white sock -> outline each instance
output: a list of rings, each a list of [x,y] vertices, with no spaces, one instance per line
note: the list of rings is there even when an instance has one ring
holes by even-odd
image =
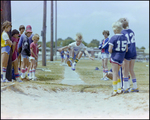
[[[6,67],[3,67],[3,80],[7,79],[6,78]]]
[[[128,79],[128,84],[129,84],[128,88],[130,88],[130,79]]]
[[[32,76],[34,79],[35,75],[35,69],[32,69]]]
[[[129,86],[128,79],[129,78],[123,78],[124,80],[124,85],[123,83],[124,89],[124,90],[128,89],[128,84]]]
[[[134,79],[132,79],[133,84],[133,88],[136,89],[137,89],[137,85],[136,78]]]

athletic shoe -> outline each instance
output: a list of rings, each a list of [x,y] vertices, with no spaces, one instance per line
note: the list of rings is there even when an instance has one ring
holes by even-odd
[[[76,63],[73,63],[72,66],[72,70],[75,71],[75,69]]]
[[[118,93],[113,91],[111,94],[111,97],[118,95],[116,94]]]
[[[67,62],[68,66],[71,67],[72,65],[72,61],[69,59]]]
[[[6,82],[9,83],[7,82],[11,82],[6,79],[5,79],[1,81],[2,83]]]
[[[18,82],[22,82],[24,81],[20,80],[20,78],[16,78],[16,81]]]
[[[117,94],[122,94],[123,92],[123,90],[119,90],[118,89]]]
[[[104,80],[104,78],[101,78],[101,80]]]
[[[139,91],[138,87],[137,89],[132,88],[131,87],[130,92],[139,92]]]
[[[102,80],[107,81],[110,79],[106,77]]]
[[[37,78],[35,77],[31,79],[34,81],[36,81]]]
[[[130,92],[129,89],[125,89],[127,90],[123,90],[123,93],[129,93]]]
[[[99,70],[98,66],[97,68],[96,66],[95,70]]]

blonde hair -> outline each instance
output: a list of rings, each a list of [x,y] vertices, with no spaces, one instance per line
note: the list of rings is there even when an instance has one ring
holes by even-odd
[[[104,30],[102,33],[104,35],[105,32],[108,36],[110,35],[108,30]]]
[[[4,30],[4,29],[9,27],[10,25],[12,28],[11,22],[6,20],[2,25],[2,30]]]
[[[129,27],[129,20],[126,18],[121,18],[117,21],[122,23],[122,26],[125,30],[125,28]]]
[[[32,40],[38,39],[38,41],[40,36],[38,34],[34,34],[32,38]]]
[[[117,22],[119,21],[115,22],[112,24],[113,31],[114,30],[118,31],[116,32],[121,32],[123,28],[122,29],[122,25],[121,22]]]
[[[82,41],[83,39],[83,37],[81,33],[77,33],[75,39],[75,40],[79,40]]]

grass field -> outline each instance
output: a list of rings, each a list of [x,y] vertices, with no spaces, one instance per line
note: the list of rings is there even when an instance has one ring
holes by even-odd
[[[36,83],[45,85],[49,85],[47,87],[54,90],[59,89],[63,90],[68,88],[74,90],[72,91],[97,92],[100,90],[108,91],[112,90],[112,82],[111,80],[107,81],[100,80],[102,77],[102,70],[101,65],[102,65],[101,61],[95,60],[96,61],[86,60],[80,60],[76,67],[76,71],[80,76],[80,77],[84,82],[88,84],[89,85],[77,85],[73,86],[60,84],[61,81],[64,77],[64,67],[59,65],[60,63],[59,61],[53,62],[47,61],[47,66],[42,66],[41,62],[39,63],[38,68],[50,69],[52,71],[50,72],[46,72],[41,70],[37,70],[36,73],[37,78],[38,76],[38,81],[31,83]],[[135,64],[135,68],[134,68],[137,80],[138,87],[140,90],[141,91],[145,92],[149,92],[149,67],[146,66],[147,65],[149,66],[149,63],[136,62]],[[111,65],[108,61],[108,69],[111,69]],[[99,67],[100,71],[93,70],[96,68],[94,67]],[[131,88],[132,86],[132,80],[131,82]]]

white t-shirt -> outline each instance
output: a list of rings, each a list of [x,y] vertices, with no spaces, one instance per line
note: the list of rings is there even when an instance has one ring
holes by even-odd
[[[6,44],[6,40],[9,40],[9,36],[8,35],[4,30],[2,36],[3,40],[5,40],[5,44]]]
[[[87,47],[82,43],[78,46],[77,47],[76,42],[74,42],[68,45],[71,46],[71,49],[72,47],[75,53],[75,55],[79,54],[77,53],[83,50],[86,50]]]

